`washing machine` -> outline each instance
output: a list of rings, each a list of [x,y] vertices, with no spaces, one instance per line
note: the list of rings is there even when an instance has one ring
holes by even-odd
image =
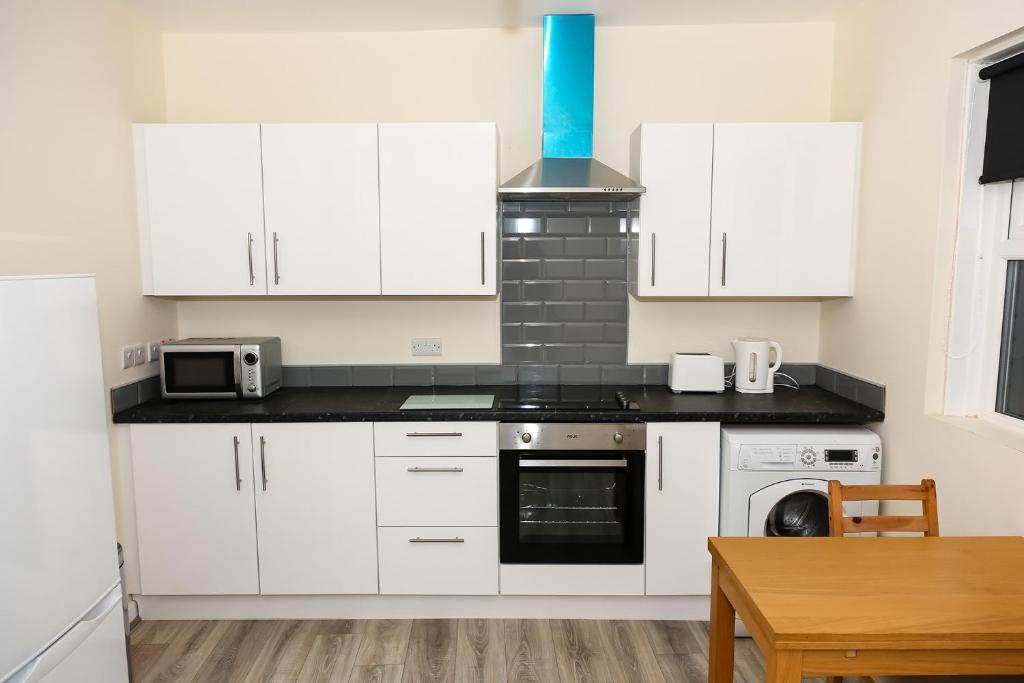
[[[848,485],[881,483],[881,443],[876,433],[860,426],[729,426],[721,428],[722,458],[720,512],[720,536],[827,536],[829,531],[827,481],[834,479]],[[844,503],[845,516],[877,515],[878,501]]]

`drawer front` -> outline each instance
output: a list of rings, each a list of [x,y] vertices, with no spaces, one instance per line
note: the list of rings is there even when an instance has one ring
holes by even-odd
[[[493,595],[498,593],[498,535],[496,527],[381,527],[378,531],[380,594],[449,595]]]
[[[390,422],[392,423],[374,423],[375,453],[379,457],[480,456],[497,456],[497,423],[485,422]]]
[[[486,457],[436,458],[376,458],[377,520],[378,526],[497,526],[497,458]]]

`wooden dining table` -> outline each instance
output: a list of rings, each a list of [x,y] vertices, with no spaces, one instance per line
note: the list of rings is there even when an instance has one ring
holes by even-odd
[[[712,558],[711,629],[709,683],[733,683],[735,616],[739,615],[767,660],[767,683],[797,683],[801,676],[833,676],[979,674],[1024,675],[1024,537],[946,537],[742,538],[721,537],[708,539]]]

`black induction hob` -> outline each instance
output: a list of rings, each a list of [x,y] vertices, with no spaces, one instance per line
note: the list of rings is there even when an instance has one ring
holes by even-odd
[[[639,403],[632,401],[623,391],[610,395],[600,392],[581,391],[577,392],[563,390],[556,392],[533,392],[512,397],[502,398],[497,401],[496,409],[513,410],[574,411],[596,412],[605,411],[640,410]]]

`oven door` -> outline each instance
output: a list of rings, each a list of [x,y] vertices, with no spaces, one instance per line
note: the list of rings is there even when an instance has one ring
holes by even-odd
[[[164,398],[235,398],[240,396],[240,347],[236,345],[198,345],[193,347],[187,346],[164,347],[161,356],[161,391]]]
[[[642,451],[531,451],[518,450],[500,452],[500,561],[505,564],[639,564],[643,562],[644,459]]]

